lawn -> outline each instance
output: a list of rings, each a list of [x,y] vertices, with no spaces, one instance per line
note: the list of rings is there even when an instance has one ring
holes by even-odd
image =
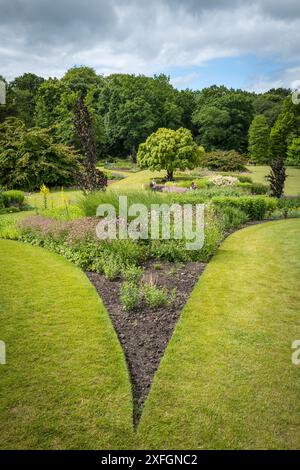
[[[290,196],[296,196],[300,194],[300,168],[288,167],[287,170],[287,174],[288,176],[285,185],[285,195]],[[251,176],[254,182],[266,183],[265,176],[269,174],[270,168],[267,166],[252,166],[247,167],[251,173],[250,177]]]
[[[65,205],[65,201],[70,204],[74,204],[78,199],[82,193],[81,191],[77,190],[64,189],[64,196],[62,196],[61,190],[51,190],[48,199],[48,209],[60,207]],[[31,206],[40,208],[44,208],[44,200],[43,195],[38,192],[34,192],[27,197],[27,201]]]
[[[149,183],[152,178],[160,178],[165,176],[165,172],[161,171],[162,172],[153,172],[149,170],[145,170],[130,174],[129,174],[127,178],[117,182],[113,183],[112,187],[116,190],[118,189],[139,190],[143,188],[144,184]],[[300,194],[300,169],[289,167],[287,169],[287,174],[288,176],[285,187],[285,191],[286,195],[296,195]],[[264,176],[269,173],[269,167],[265,166],[247,166],[251,174],[250,175],[254,182],[266,183]]]
[[[300,448],[300,370],[291,363],[291,344],[296,339],[300,339],[300,318],[299,314],[300,296],[300,219],[261,224],[236,232],[225,241],[199,281],[180,319],[157,374],[143,413],[139,429],[139,446],[148,449],[191,449]]]
[[[123,179],[114,181],[109,187],[115,191],[123,190],[125,191],[142,190],[145,184],[149,183],[152,178],[161,178],[165,176],[165,171],[156,171],[144,170],[132,173],[123,171],[111,170],[100,168],[109,174],[110,173],[122,174],[127,177]],[[287,170],[288,177],[286,183],[285,195],[296,195],[300,194],[300,169],[289,167]],[[269,167],[265,166],[248,166],[252,178],[254,182],[259,182],[266,183],[264,176],[269,173]],[[60,207],[66,205],[59,190],[51,190],[48,200],[48,206],[50,209]],[[64,189],[64,197],[69,204],[75,204],[82,194],[80,190],[72,190]],[[27,198],[28,203],[33,206],[42,208],[44,203],[43,201],[43,197],[39,192],[33,193]]]
[[[60,257],[38,248],[16,242],[0,240],[0,308],[1,314],[0,339],[6,342],[7,364],[0,366],[0,449],[100,449],[127,448],[130,444],[132,433],[132,410],[130,385],[122,351],[107,314],[96,292],[82,272]]]

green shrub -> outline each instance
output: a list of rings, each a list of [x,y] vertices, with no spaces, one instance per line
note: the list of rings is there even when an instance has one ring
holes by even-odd
[[[275,209],[277,204],[276,199],[265,196],[243,196],[241,197],[213,197],[212,202],[213,206],[220,210],[225,207],[232,207],[237,208],[247,214],[249,220],[261,220],[265,217],[267,213]]]
[[[127,196],[128,207],[134,203],[139,203],[144,205],[148,208],[150,208],[151,204],[160,204],[164,202],[168,202],[168,194],[156,192],[157,191],[125,191],[121,193],[118,193],[111,190],[106,191],[101,191],[91,192],[81,198],[78,205],[84,215],[90,217],[96,215],[97,209],[100,204],[108,204],[112,205],[115,209],[117,217],[119,214],[119,196]]]
[[[189,260],[189,254],[185,247],[185,243],[184,240],[152,240],[150,244],[150,255],[152,258],[164,260],[172,262],[179,261],[183,262]]]
[[[295,197],[287,198],[289,197],[284,197],[279,199],[278,198],[277,206],[278,204],[278,208],[283,208],[292,209],[299,208],[300,206],[300,197]]]
[[[166,291],[162,288],[160,288],[154,285],[149,283],[150,284],[145,284],[143,285],[142,294],[146,304],[149,308],[153,309],[161,307],[167,304],[168,302],[168,296]]]
[[[16,240],[20,237],[20,232],[17,225],[17,221],[13,217],[8,215],[9,216],[2,215],[0,218],[0,238]]]
[[[212,256],[216,253],[218,248],[220,244],[223,239],[223,227],[221,223],[217,219],[213,219],[213,216],[206,216],[207,224],[206,222],[204,243],[203,247],[199,250],[192,250],[188,252],[190,261],[208,262]],[[211,220],[208,218],[211,217]]]
[[[241,172],[246,170],[245,163],[246,165],[246,159],[235,150],[225,151],[218,150],[207,153],[205,153],[203,157],[202,156],[200,165],[214,171],[222,171],[227,172],[236,171]]]
[[[20,212],[20,208],[18,207],[12,206],[10,207],[5,207],[0,209],[0,214],[4,214],[15,213]]]
[[[103,272],[106,278],[110,280],[114,280],[120,275],[121,271],[121,262],[119,258],[117,257],[112,253],[110,255],[105,258],[105,262],[103,265]]]
[[[35,127],[31,128],[26,128],[25,124],[19,119],[10,117],[0,124],[0,184],[9,188],[25,188],[29,190],[33,190],[39,188],[43,183],[49,186],[68,186],[74,184],[80,167],[79,163],[80,157],[74,149],[61,143],[56,143],[53,134],[53,129],[39,128]]]
[[[137,283],[140,279],[143,273],[143,268],[133,265],[127,265],[122,268],[121,267],[121,272],[122,276],[126,281],[133,282]]]
[[[134,282],[129,282],[125,281],[127,282],[122,283],[120,291],[120,300],[126,311],[131,311],[136,310],[140,301],[141,294],[140,293],[140,287]]]
[[[110,242],[101,242],[102,250],[104,253],[108,254],[112,253],[120,260],[123,265],[130,264],[139,264],[144,261],[148,256],[147,251],[147,245],[144,243],[130,239],[126,239],[122,240],[114,240]]]
[[[237,185],[237,187],[241,188],[246,192],[250,193],[251,192],[252,184],[253,183],[245,182],[239,182]]]
[[[265,184],[253,182],[251,186],[251,193],[255,195],[262,195],[267,194],[269,190],[269,186]]]
[[[269,186],[265,184],[253,182],[252,183],[248,182],[247,181],[243,182],[240,181],[237,186],[240,188],[244,189],[245,191],[255,195],[263,195],[267,194],[269,190]]]
[[[226,206],[221,209],[221,210],[219,214],[222,220],[223,226],[226,231],[231,229],[232,228],[236,228],[244,224],[248,221],[248,217],[246,213],[240,209],[235,207]]]
[[[187,203],[193,204],[209,202],[214,196],[237,196],[235,197],[241,196],[245,194],[245,190],[237,186],[227,186],[219,187],[213,186],[205,189],[199,190],[189,191],[185,193],[179,194],[174,193],[170,193],[170,201],[174,203],[184,204]]]
[[[16,206],[20,208],[21,208],[24,202],[25,198],[24,192],[19,190],[9,190],[2,193],[3,200],[4,204],[5,207]]]
[[[237,177],[241,183],[252,183],[253,181],[251,177],[250,176],[242,175],[232,175]]]
[[[298,217],[298,215],[300,208],[300,197],[296,197],[290,198],[284,197],[279,199],[278,198],[277,206],[276,210],[271,214],[272,218],[279,218]]]

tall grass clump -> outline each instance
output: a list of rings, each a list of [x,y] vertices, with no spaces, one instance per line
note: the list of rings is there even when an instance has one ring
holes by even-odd
[[[127,191],[117,192],[110,190],[103,192],[92,192],[82,197],[78,203],[78,205],[83,214],[88,217],[95,216],[99,205],[104,204],[110,204],[115,208],[117,217],[119,214],[119,196],[127,196],[128,207],[132,204],[143,204],[149,209],[151,208],[151,204],[160,204],[169,202],[170,198],[168,194],[151,191]]]

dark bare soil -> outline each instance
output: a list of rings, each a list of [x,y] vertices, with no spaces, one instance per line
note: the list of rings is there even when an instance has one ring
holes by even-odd
[[[120,303],[119,294],[122,280],[110,281],[100,274],[88,272],[87,275],[101,297],[108,311],[124,351],[131,379],[134,404],[134,423],[138,422],[143,404],[149,392],[152,381],[181,312],[195,284],[207,264],[197,262],[191,262],[183,264],[168,263],[164,262],[157,268],[157,263],[149,263],[145,268],[144,278],[154,280],[159,287],[163,287],[169,290],[176,288],[176,300],[171,304],[153,311],[145,305],[141,305],[140,309],[134,312],[126,312]]]

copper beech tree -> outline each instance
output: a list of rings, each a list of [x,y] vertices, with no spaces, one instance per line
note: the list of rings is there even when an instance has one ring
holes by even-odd
[[[107,177],[103,172],[96,168],[97,160],[97,154],[95,141],[93,133],[93,125],[91,116],[87,107],[84,102],[84,100],[81,96],[76,102],[74,112],[74,124],[76,133],[79,139],[83,155],[84,155],[83,162],[83,171],[79,173],[78,178],[79,185],[84,192],[93,191],[107,187]]]

